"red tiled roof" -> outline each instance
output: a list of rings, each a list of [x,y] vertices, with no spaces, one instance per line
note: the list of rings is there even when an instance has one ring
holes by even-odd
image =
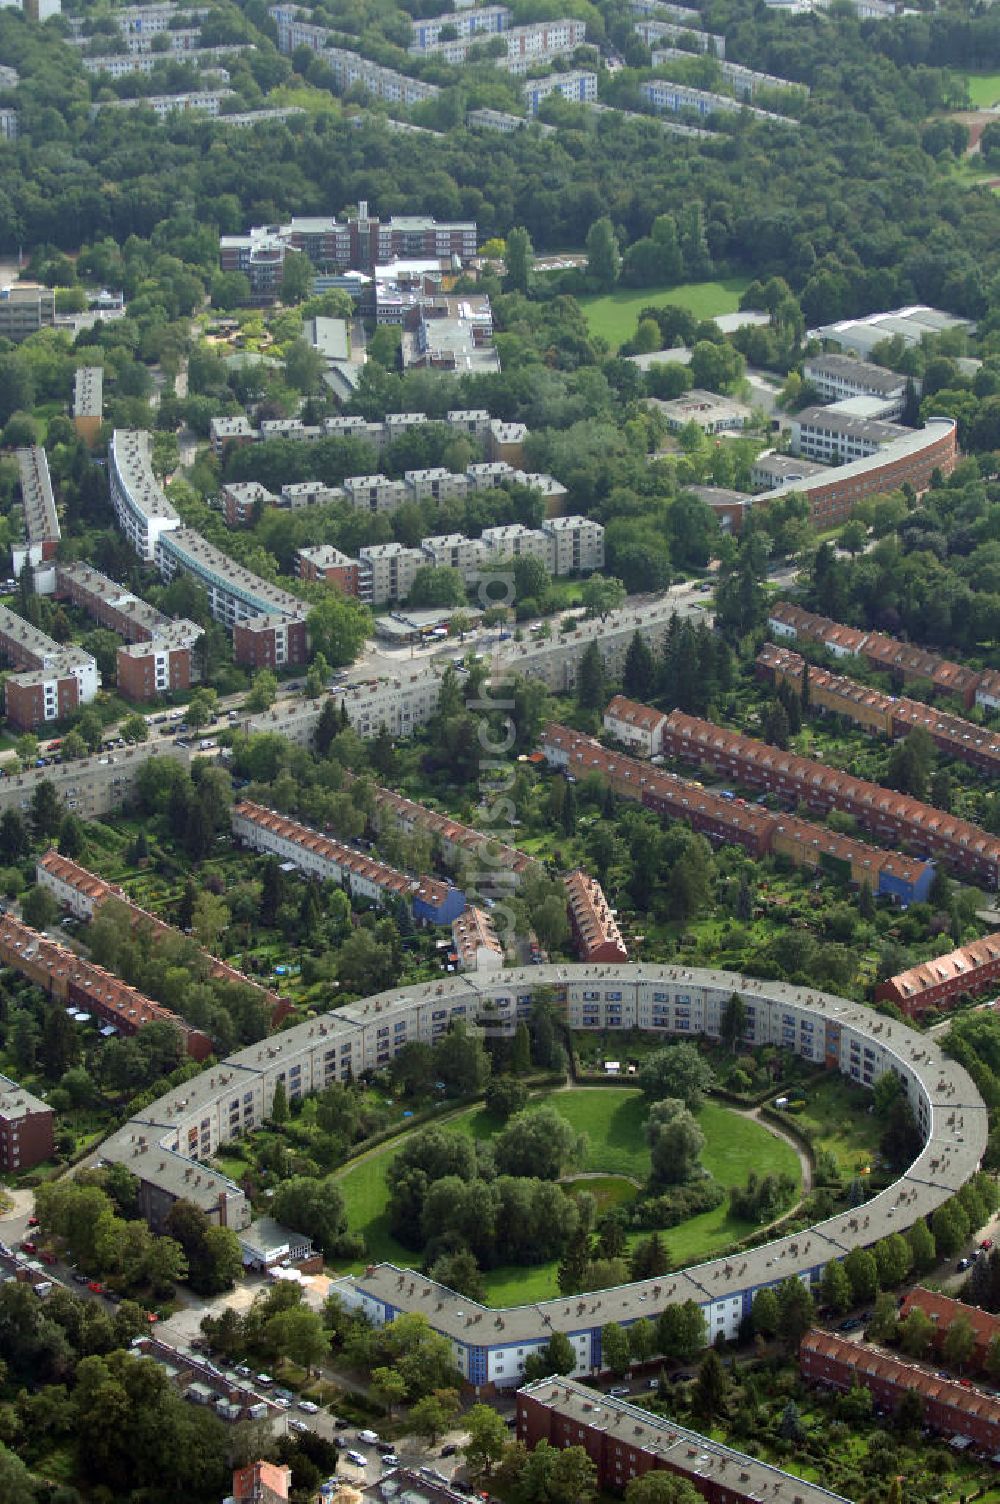
[[[977,986],[977,973],[990,967],[1000,959],[1000,932],[997,932],[940,956],[923,962],[889,979],[881,985],[893,988],[901,998],[907,999],[952,980],[966,979],[971,991]]]
[[[627,952],[619,927],[611,912],[601,885],[592,877],[581,870],[577,869],[564,876],[563,880],[575,932],[585,958],[602,947],[613,946],[619,951],[623,960],[627,958]]]
[[[619,721],[647,732],[652,732],[659,723],[665,719],[665,713],[642,703],[631,700],[622,695],[616,695],[610,701],[605,712],[604,721],[606,726],[611,719]]]
[[[1000,1334],[1000,1316],[991,1313],[917,1285],[907,1293],[900,1311],[900,1317],[905,1318],[913,1309],[919,1309],[935,1322],[938,1333],[943,1333],[955,1319],[962,1317],[966,1319],[975,1333],[978,1347],[986,1348],[994,1336]]]

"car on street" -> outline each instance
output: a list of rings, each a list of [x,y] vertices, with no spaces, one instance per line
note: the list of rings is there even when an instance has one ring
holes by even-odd
[[[256,1375],[256,1383],[260,1386],[265,1388],[270,1386],[274,1383],[272,1377],[266,1373],[261,1372]]]
[[[351,1449],[345,1452],[346,1460],[356,1467],[361,1468],[366,1468],[368,1464],[368,1459],[361,1453],[355,1450]]]
[[[377,1433],[370,1429],[358,1430],[357,1437],[358,1441],[369,1445],[376,1446],[380,1439]]]
[[[89,1285],[89,1278],[86,1274],[79,1271],[77,1271],[72,1274],[73,1281],[81,1285]]]
[[[860,1317],[852,1317],[845,1320],[840,1323],[837,1329],[841,1332],[847,1333],[858,1329],[862,1326],[863,1322]]]
[[[393,1452],[383,1453],[381,1459],[384,1467],[389,1468],[400,1466],[400,1458]]]
[[[968,1257],[964,1257],[959,1260],[956,1266],[956,1272],[964,1272],[971,1266],[974,1261]]]
[[[247,1378],[252,1376],[252,1370],[247,1364],[242,1364],[235,1367],[235,1373],[241,1377]]]
[[[32,1241],[27,1239],[22,1241],[20,1246],[22,1251],[28,1253],[33,1254],[37,1254],[37,1245]]]
[[[287,1424],[290,1430],[300,1433],[305,1433],[309,1429],[306,1423],[296,1418],[290,1418]]]
[[[450,1443],[441,1448],[440,1455],[443,1458],[448,1458],[456,1455],[458,1451],[458,1445],[454,1443]]]
[[[87,1287],[92,1293],[101,1295],[105,1293],[104,1288],[101,1282],[96,1280],[89,1280],[87,1286]]]
[[[39,1219],[37,1215],[28,1216],[27,1222],[27,1226],[32,1228],[39,1226]]]
[[[313,1402],[306,1399],[298,1401],[298,1409],[303,1412],[309,1414],[317,1414],[319,1409],[318,1405]]]
[[[271,1397],[272,1403],[282,1409],[289,1409],[292,1403],[282,1395],[274,1394]]]
[[[608,1390],[609,1396],[617,1398],[629,1397],[630,1391],[627,1386],[614,1386]]]
[[[990,1238],[986,1238],[981,1241],[979,1246],[982,1251],[987,1252],[991,1250],[993,1246],[993,1240]],[[31,1225],[30,1220],[28,1225]]]

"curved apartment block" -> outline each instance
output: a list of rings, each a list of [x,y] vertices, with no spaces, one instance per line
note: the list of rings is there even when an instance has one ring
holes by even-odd
[[[456,1017],[486,1028],[509,1028],[529,1011],[537,989],[554,994],[572,1028],[610,1030],[637,1028],[665,1036],[718,1035],[725,1005],[735,990],[746,1002],[748,1044],[779,1044],[870,1089],[884,1072],[894,1071],[904,1084],[924,1141],[917,1159],[895,1183],[858,1209],[838,1213],[810,1229],[658,1278],[580,1295],[499,1309],[485,1307],[412,1271],[381,1263],[334,1283],[341,1298],[380,1325],[404,1311],[423,1310],[433,1327],[448,1338],[466,1382],[481,1392],[519,1385],[526,1357],[558,1329],[568,1336],[576,1352],[578,1377],[602,1369],[601,1331],[610,1321],[625,1325],[691,1299],[704,1313],[708,1340],[735,1337],[757,1291],[790,1276],[812,1283],[827,1264],[933,1213],[976,1171],[987,1142],[987,1111],[968,1073],[930,1038],[852,1001],[790,985],[718,971],[647,965],[549,965],[462,975],[372,996],[243,1049],[201,1076],[166,1094],[110,1137],[100,1151],[106,1161],[124,1164],[140,1178],[142,1211],[157,1225],[179,1197],[192,1200],[217,1222],[241,1229],[250,1221],[250,1207],[241,1189],[206,1164],[223,1144],[262,1125],[279,1080],[291,1099],[387,1063],[407,1042],[436,1040]]]

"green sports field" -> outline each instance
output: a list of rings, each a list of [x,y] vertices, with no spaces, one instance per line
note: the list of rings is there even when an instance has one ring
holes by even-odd
[[[589,1138],[589,1150],[582,1171],[644,1178],[650,1167],[643,1131],[645,1109],[641,1093],[620,1088],[596,1087],[560,1091],[535,1099],[533,1106],[547,1101]],[[786,1173],[800,1178],[796,1151],[758,1124],[717,1103],[707,1102],[697,1116],[707,1140],[702,1162],[724,1187],[744,1182],[751,1167],[761,1175]],[[415,1258],[391,1237],[388,1226],[386,1168],[400,1147],[397,1140],[345,1170],[339,1178],[351,1229],[365,1236],[369,1260],[386,1260],[408,1266]],[[664,1233],[675,1266],[698,1261],[752,1233],[753,1226],[729,1215],[728,1201]],[[542,1265],[499,1267],[484,1274],[490,1304],[499,1305],[556,1296],[556,1263]],[[494,1121],[478,1106],[452,1119],[446,1126],[481,1139],[496,1132]]]
[[[701,319],[734,312],[738,309],[740,299],[749,284],[749,278],[736,277],[723,280],[684,284],[668,289],[620,290],[608,295],[581,299],[591,332],[604,338],[614,350],[635,334],[639,314],[643,308],[651,306],[661,307],[673,304],[686,309]]]

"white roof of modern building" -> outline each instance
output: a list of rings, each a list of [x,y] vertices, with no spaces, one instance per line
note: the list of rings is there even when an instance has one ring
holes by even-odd
[[[99,366],[77,367],[74,380],[74,402],[73,413],[75,418],[101,417],[103,412],[103,368]]]
[[[61,535],[46,452],[40,445],[18,449],[16,453],[26,532],[29,542],[36,543],[59,540]]]
[[[332,361],[348,361],[350,350],[347,320],[341,318],[318,316],[305,320],[303,327],[305,340],[325,359]]]
[[[150,436],[148,430],[115,429],[112,438],[113,459],[117,473],[133,505],[147,518],[180,519],[153,473]]]
[[[749,1500],[784,1499],[789,1504],[848,1504],[844,1497],[759,1459],[740,1452],[701,1433],[685,1429],[670,1417],[660,1416],[625,1399],[597,1392],[570,1378],[556,1377],[539,1380],[524,1386],[521,1392],[580,1426],[602,1432],[652,1456],[667,1469],[693,1481],[698,1492],[710,1497],[735,1495]]]
[[[0,1075],[0,1119],[9,1122],[32,1115],[51,1111],[48,1104],[11,1079]]]
[[[869,350],[882,341],[898,335],[906,345],[918,344],[925,335],[933,335],[957,328],[972,329],[972,321],[959,318],[926,305],[910,305],[905,307],[854,319],[846,319],[819,326],[807,332],[809,337],[842,344],[861,350]]]
[[[870,1042],[881,1051],[885,1062],[916,1078],[929,1105],[929,1133],[919,1154],[903,1176],[862,1206],[841,1212],[812,1227],[672,1274],[589,1293],[500,1309],[484,1307],[414,1272],[383,1264],[342,1282],[401,1310],[424,1309],[434,1327],[460,1343],[487,1346],[539,1340],[554,1330],[569,1332],[650,1316],[667,1305],[691,1299],[703,1306],[807,1272],[934,1212],[977,1168],[988,1137],[988,1113],[965,1068],[944,1054],[938,1042],[855,1002],[788,983],[747,978],[726,972],[664,965],[543,965],[439,979],[369,997],[249,1046],[151,1104],[101,1146],[105,1157],[121,1159],[155,1180],[161,1160],[178,1194],[189,1195],[193,1177],[203,1198],[213,1203],[230,1182],[160,1146],[175,1139],[179,1124],[231,1094],[237,1072],[246,1086],[324,1041],[354,1037],[360,1025],[378,1020],[381,1026],[403,1011],[423,1005],[445,1009],[546,988],[581,988],[610,983],[625,993],[660,983],[727,997],[737,989],[751,1007],[758,1002],[772,1009],[794,1008]]]
[[[246,416],[241,414],[237,416],[218,416],[211,419],[210,428],[211,435],[218,438],[227,437],[253,437],[255,432]]]
[[[585,527],[595,528],[603,530],[603,525],[593,520],[578,514],[543,519],[541,524],[542,530],[548,533],[573,532]],[[532,477],[532,479],[552,479],[549,477]]]

